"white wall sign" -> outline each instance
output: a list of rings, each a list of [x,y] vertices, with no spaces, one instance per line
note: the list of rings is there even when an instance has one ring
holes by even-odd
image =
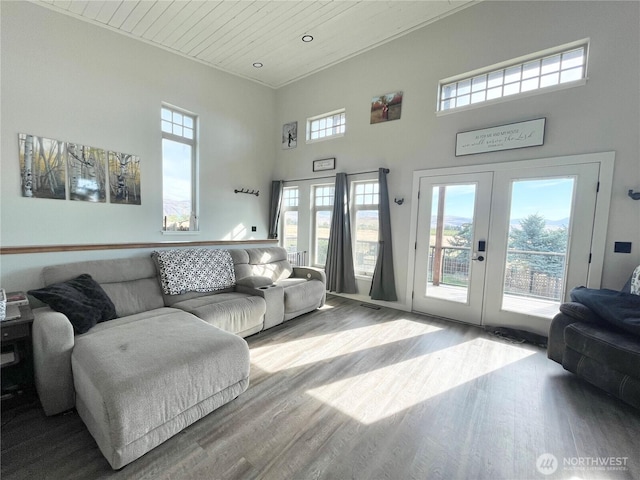
[[[456,151],[455,155],[459,156],[520,148],[543,145],[544,143],[545,124],[546,118],[541,118],[533,120],[459,133],[456,136]]]

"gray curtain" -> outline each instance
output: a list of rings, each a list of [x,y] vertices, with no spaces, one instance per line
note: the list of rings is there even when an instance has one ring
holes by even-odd
[[[333,211],[325,269],[327,280],[327,290],[339,293],[357,293],[356,288],[353,261],[351,231],[349,209],[348,181],[346,173],[336,173],[335,191]]]
[[[379,230],[378,253],[370,291],[370,297],[375,300],[397,301],[392,250],[392,245],[391,228],[387,179],[388,169],[379,168]]]
[[[272,181],[269,216],[269,226],[268,239],[278,239],[278,224],[280,215],[283,190],[283,181],[279,180],[280,181]]]

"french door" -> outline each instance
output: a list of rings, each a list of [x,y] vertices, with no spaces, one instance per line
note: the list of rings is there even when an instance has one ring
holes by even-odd
[[[481,251],[481,241],[485,241],[485,250],[489,229],[489,214],[491,199],[493,174],[489,171],[472,174],[463,174],[423,177],[420,181],[419,216],[417,231],[413,310],[475,324],[481,324],[486,268],[485,257],[486,253]]]
[[[546,335],[550,321],[572,287],[587,284],[595,216],[600,165],[596,162],[536,166],[534,162],[516,162],[518,167],[490,166],[484,171],[477,167],[471,173],[460,173],[460,168],[419,176],[417,183],[419,194],[417,216],[412,306],[415,311],[479,325],[507,326]]]

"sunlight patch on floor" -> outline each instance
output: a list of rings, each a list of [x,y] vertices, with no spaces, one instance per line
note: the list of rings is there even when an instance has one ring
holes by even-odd
[[[502,345],[496,349],[494,340],[477,338],[450,347],[370,371],[309,390],[305,392],[365,425],[369,425],[408,409],[448,391],[462,386],[473,387],[473,381],[488,374],[499,374],[500,369],[535,354],[535,351],[513,345]]]
[[[298,339],[288,340],[278,344],[268,344],[263,347],[251,347],[251,362],[261,370],[272,373],[305,366],[360,352],[367,349],[375,348],[439,331],[443,328],[424,323],[403,319],[397,320],[347,329],[340,331]],[[274,358],[278,358],[278,363],[274,362]]]

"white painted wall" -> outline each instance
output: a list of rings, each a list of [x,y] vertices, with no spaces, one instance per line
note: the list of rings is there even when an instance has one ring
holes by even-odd
[[[144,242],[180,240],[266,239],[270,182],[275,160],[274,144],[278,129],[272,124],[276,93],[271,89],[233,76],[99,27],[82,22],[28,2],[1,2],[1,188],[0,237],[3,246]],[[32,199],[21,197],[17,134],[21,132],[135,154],[141,158],[142,206],[116,205],[64,200]],[[163,101],[197,113],[200,123],[200,236],[161,235],[162,197],[160,107]],[[68,261],[78,255],[2,256],[2,287],[23,286],[15,277],[21,268],[34,268],[44,262]],[[260,197],[233,193],[234,188],[260,189]],[[251,233],[251,226],[257,226],[257,232]],[[122,256],[115,250],[111,256]]]
[[[239,225],[257,225],[257,238],[266,238],[266,218],[269,185],[274,159],[273,150],[264,146],[273,144],[275,129],[270,127],[275,104],[275,93],[270,89],[212,69],[162,50],[26,2],[2,2],[2,239],[4,245],[146,241],[167,240],[160,234],[162,214],[161,189],[161,147],[159,121],[161,101],[198,113],[200,122],[201,238],[216,240],[229,237]],[[142,171],[142,206],[129,206],[21,198],[17,154],[17,135],[20,131],[140,155]],[[261,190],[262,197],[234,194],[233,189],[242,187]],[[244,231],[238,238],[250,238],[251,232]],[[18,223],[25,218],[29,221],[19,229]]]
[[[391,197],[405,197],[404,205],[391,204],[394,255],[398,296],[402,299],[409,288],[407,277],[409,256],[414,241],[410,238],[412,174],[417,170],[452,166],[471,165],[615,150],[614,188],[611,205],[602,286],[620,289],[640,259],[640,202],[634,202],[626,196],[629,188],[640,190],[640,103],[638,95],[640,88],[640,4],[636,2],[493,2],[485,1],[427,27],[276,91],[279,124],[299,121],[298,147],[291,150],[278,150],[277,178],[290,179],[318,176],[326,173],[312,173],[312,160],[337,156],[337,171],[355,172],[385,167],[391,170],[388,179]],[[441,79],[588,37],[591,41],[588,81],[584,86],[538,95],[442,116],[436,116],[437,83]],[[455,133],[470,130],[541,117],[548,119],[544,146],[455,158]],[[307,145],[304,141],[306,118],[343,107],[347,110],[347,131],[345,137]],[[401,119],[382,124],[369,125],[371,97],[399,90],[405,91]],[[612,253],[614,241],[633,241],[632,254]],[[311,228],[305,208],[301,207],[301,228]],[[411,308],[407,301],[399,301],[396,307]],[[368,286],[360,283],[360,292],[368,294]]]

